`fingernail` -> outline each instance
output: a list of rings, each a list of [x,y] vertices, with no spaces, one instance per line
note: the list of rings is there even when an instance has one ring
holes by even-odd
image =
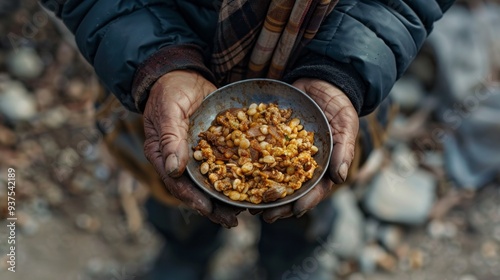
[[[295,216],[297,217],[298,218],[299,218],[303,216],[308,210],[304,210]]]
[[[264,211],[262,210],[257,210],[253,211],[249,210],[250,214],[253,215],[258,215],[262,213]]]
[[[280,218],[280,216],[276,216],[271,219],[269,219],[268,223],[273,223]]]
[[[171,154],[166,158],[165,168],[168,174],[171,175],[177,172],[179,167],[178,159],[176,155],[175,154]]]
[[[343,181],[345,181],[347,177],[348,171],[348,167],[347,163],[343,162],[345,163],[342,163],[338,171],[338,175],[340,176]]]

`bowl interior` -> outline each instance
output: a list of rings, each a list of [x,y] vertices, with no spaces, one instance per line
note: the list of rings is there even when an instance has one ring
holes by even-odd
[[[231,205],[245,208],[260,209],[273,207],[289,203],[301,197],[314,187],[324,174],[330,159],[332,148],[332,142],[331,131],[326,118],[321,110],[311,98],[301,91],[283,82],[267,79],[251,79],[230,84],[215,91],[206,97],[197,111],[191,116],[188,137],[188,141],[190,157],[187,166],[188,173],[197,185],[213,197]],[[319,166],[315,172],[313,178],[304,183],[301,188],[293,194],[269,203],[254,204],[249,202],[234,201],[217,191],[207,182],[207,178],[199,172],[200,162],[194,160],[192,147],[196,146],[199,140],[198,133],[207,130],[218,113],[227,109],[247,107],[253,103],[276,103],[281,108],[289,108],[293,109],[292,118],[299,118],[307,131],[315,132],[315,144],[318,148],[318,152],[314,157]]]

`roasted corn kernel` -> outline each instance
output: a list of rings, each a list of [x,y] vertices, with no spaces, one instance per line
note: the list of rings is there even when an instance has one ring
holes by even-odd
[[[257,104],[253,103],[248,108],[238,109],[231,109],[220,113],[207,131],[200,133],[200,140],[194,150],[193,156],[196,160],[201,161],[200,172],[205,175],[216,190],[236,201],[248,201],[252,203],[270,202],[294,193],[303,183],[311,178],[318,165],[312,156],[318,152],[318,148],[314,144],[314,133],[306,131],[298,118],[291,118],[292,114],[291,109],[279,109],[276,104]]]

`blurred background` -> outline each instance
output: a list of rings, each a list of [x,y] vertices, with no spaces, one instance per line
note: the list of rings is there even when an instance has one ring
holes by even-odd
[[[500,279],[500,1],[458,1],[438,23],[418,57],[392,90],[391,96],[400,105],[400,111],[391,128],[388,141],[382,149],[375,151],[350,187],[341,189],[332,197],[338,214],[333,226],[332,249],[327,259],[334,271],[331,279],[439,279],[478,280]],[[33,0],[11,1],[1,0],[0,5],[0,158],[0,255],[0,279],[74,280],[138,280],[151,266],[164,242],[146,221],[143,206],[149,191],[129,174],[118,167],[102,144],[102,134],[95,128],[94,101],[102,89],[92,69],[78,53],[72,35]],[[210,279],[241,279],[243,273],[249,279],[260,279],[259,270],[254,268],[257,257],[258,224],[253,216],[243,213],[238,228],[224,231],[225,244],[212,260]],[[3,225],[7,216],[7,168],[16,169],[17,260],[15,274],[7,271],[8,228]]]

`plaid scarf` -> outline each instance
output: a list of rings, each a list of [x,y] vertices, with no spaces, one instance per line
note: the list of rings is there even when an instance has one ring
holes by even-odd
[[[247,78],[264,77],[278,79],[282,77],[287,67],[293,63],[302,49],[314,36],[318,30],[324,18],[332,11],[338,0],[222,0],[211,61],[212,69],[216,77],[217,82],[221,85]]]

